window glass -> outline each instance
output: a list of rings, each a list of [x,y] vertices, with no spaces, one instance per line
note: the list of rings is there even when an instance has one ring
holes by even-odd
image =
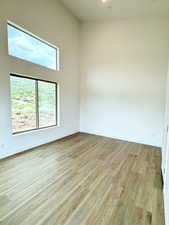
[[[29,79],[11,76],[11,91],[12,111],[12,128],[14,133],[17,132],[25,131],[33,129],[37,128],[36,127],[36,102],[35,97],[36,99],[35,88],[35,81]]]
[[[17,28],[12,25],[8,24],[8,49],[9,55],[13,56],[32,62],[55,70],[58,68],[57,61],[57,49],[53,47],[25,32]]]
[[[56,86],[55,84],[41,81],[39,81],[38,84],[38,90],[39,108],[39,126],[42,127],[56,125]]]
[[[57,88],[57,84],[52,82],[37,80],[39,79],[28,78],[16,75],[12,75],[10,80],[11,84],[11,91],[12,113],[12,130],[14,134],[17,133],[43,128],[57,125]]]

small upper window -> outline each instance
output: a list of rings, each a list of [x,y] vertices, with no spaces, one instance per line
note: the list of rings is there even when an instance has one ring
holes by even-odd
[[[46,67],[52,69],[57,70],[59,69],[58,48],[54,47],[46,42],[39,39],[30,34],[13,25],[8,23],[8,49],[9,55],[17,57]]]

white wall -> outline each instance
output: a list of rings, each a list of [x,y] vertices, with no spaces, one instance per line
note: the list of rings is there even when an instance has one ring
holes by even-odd
[[[168,62],[169,36],[169,20],[163,19],[153,20],[149,19],[141,20],[134,20],[129,20],[97,22],[87,22],[83,24],[81,32],[81,46],[82,44],[81,55],[82,59],[81,66],[81,97],[80,130],[86,132],[142,143],[158,146],[162,146],[162,135],[164,120],[165,96],[166,84],[165,86]]]
[[[166,90],[165,107],[165,112],[164,129],[163,138],[162,155],[162,170],[164,178],[165,180],[165,173],[167,162],[167,153],[169,150],[169,129],[168,131],[169,125],[169,62],[168,64],[168,74],[166,82]]]
[[[166,225],[169,225],[169,153],[169,149],[166,150],[168,150],[166,153],[166,160],[165,158],[166,162],[165,170],[164,183],[164,199],[165,209],[165,213]],[[169,136],[168,138],[168,143],[169,141]],[[169,146],[167,147],[169,148]]]
[[[87,132],[143,143],[161,146],[164,113],[165,87],[167,64],[169,29],[169,22],[166,20],[135,20],[107,22],[89,22],[81,25],[81,57],[79,57],[79,23],[68,11],[55,0],[25,0],[21,1],[17,0],[1,0],[0,3],[0,158],[46,143],[79,131],[79,58],[81,58],[81,102],[80,131]],[[14,136],[11,133],[11,122],[10,93],[9,76],[10,72],[31,76],[43,79],[47,79],[58,82],[60,86],[60,127],[51,128],[38,131],[34,131]],[[7,40],[6,25],[7,19],[23,27],[27,30],[55,45],[60,47],[61,55],[61,71],[57,72],[37,65],[8,56],[7,51]]]
[[[169,164],[168,162],[166,169],[166,178],[165,183],[164,194],[165,210],[165,216],[166,224],[164,225],[169,225]],[[167,153],[167,159],[169,163],[169,153]]]
[[[0,0],[0,158],[28,149],[32,147],[46,143],[59,138],[79,131],[79,62],[79,25],[77,20],[64,8],[55,0],[4,0]],[[12,136],[11,131],[11,124],[10,93],[9,76],[10,72],[17,73],[39,78],[58,82],[60,86],[60,127],[56,127],[27,133],[19,135]],[[60,47],[61,59],[61,71],[57,72],[40,66],[11,57],[7,56],[7,42],[6,25],[7,19],[19,25],[47,41],[59,47]]]
[[[167,133],[167,127],[169,124],[169,67],[168,68],[168,77],[166,85],[167,86],[166,97],[166,103],[165,118],[165,122],[164,137],[163,141],[162,158],[162,167],[164,182],[164,197],[165,209],[166,225],[169,225],[169,130]],[[169,64],[167,65],[169,66]]]

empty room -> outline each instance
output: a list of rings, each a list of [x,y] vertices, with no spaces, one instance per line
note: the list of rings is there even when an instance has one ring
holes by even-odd
[[[169,0],[164,0],[17,0],[0,0],[0,225],[169,225]]]

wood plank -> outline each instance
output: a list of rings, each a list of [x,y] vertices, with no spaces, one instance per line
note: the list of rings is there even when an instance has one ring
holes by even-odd
[[[161,152],[159,148],[92,135],[81,133],[38,147],[33,150],[0,161],[0,225],[164,225],[164,215],[161,172]]]

